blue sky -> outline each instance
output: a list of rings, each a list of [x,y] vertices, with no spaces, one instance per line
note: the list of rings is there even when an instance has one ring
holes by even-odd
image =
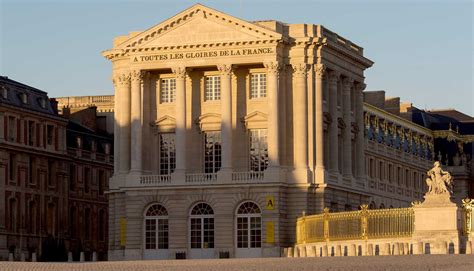
[[[382,0],[342,1],[312,1],[286,0],[270,1],[256,0],[200,1],[202,4],[246,20],[274,19],[288,23],[311,23],[323,25],[363,47],[365,56],[375,62],[374,66],[366,71],[367,90],[385,90],[388,96],[400,96],[403,101],[410,101],[420,108],[454,108],[474,116],[474,96],[473,79],[474,71],[473,2],[460,0],[416,1],[386,1]],[[150,0],[133,1],[129,0],[62,0],[48,1],[0,0],[0,74],[47,91],[51,97],[59,96],[112,94],[111,64],[100,55],[101,51],[111,48],[113,38],[131,31],[144,30],[193,5],[197,1],[179,0],[170,1]]]

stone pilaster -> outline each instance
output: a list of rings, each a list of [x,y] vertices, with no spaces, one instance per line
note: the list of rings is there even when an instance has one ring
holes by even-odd
[[[335,71],[329,72],[329,111],[332,121],[330,125],[328,130],[329,136],[329,149],[330,147],[329,154],[329,168],[330,172],[335,173],[339,171],[338,166],[338,120],[337,122],[338,116],[338,110],[337,101],[338,97],[337,90],[337,86],[339,78],[339,73]]]
[[[345,178],[352,178],[352,140],[351,135],[352,137],[351,105],[351,91],[353,84],[353,79],[349,78],[344,78],[343,83],[343,103],[342,107],[343,115],[343,119],[345,124],[345,128],[343,130],[343,174]]]
[[[127,71],[114,76],[115,94],[115,112],[114,139],[114,155],[116,158],[114,164],[114,175],[121,174],[129,171],[130,163],[130,99],[130,75]]]
[[[221,170],[230,172],[232,169],[232,91],[231,87],[232,83],[232,65],[219,65],[217,67],[220,72],[221,90],[221,128],[222,150],[222,165]]]
[[[147,172],[143,174],[151,174],[152,152],[155,151],[151,148],[143,148],[143,141],[147,144],[151,144],[152,140],[152,133],[150,124],[151,120],[151,94],[150,87],[151,81],[149,72],[142,72],[143,76],[142,85],[142,109],[141,107],[142,121],[141,126],[143,131],[142,138],[143,138],[142,145],[142,172]]]
[[[140,173],[142,169],[142,117],[141,86],[143,78],[142,72],[138,70],[131,71],[131,142],[133,142],[133,148],[131,148],[131,171],[135,173]]]
[[[176,111],[176,119],[175,138],[176,160],[176,167],[175,174],[184,174],[186,169],[186,92],[185,88],[186,72],[186,67],[176,67],[172,69],[176,79],[176,101],[175,105]]]
[[[308,129],[307,104],[307,64],[302,63],[300,64],[293,65],[294,77],[295,85],[293,106],[294,110],[294,119],[293,123],[294,129],[294,164],[298,183],[299,182],[308,182],[303,178],[307,178],[308,168],[308,142],[307,133]]]
[[[268,141],[269,163],[269,167],[280,167],[279,141],[279,98],[279,86],[278,82],[279,78],[279,73],[282,67],[276,62],[270,62],[264,64],[267,69],[267,79],[268,101]]]
[[[325,75],[325,66],[322,64],[318,64],[316,67],[316,80],[315,115],[316,135],[315,133],[316,153],[316,159],[315,163],[316,169],[316,182],[320,183],[324,182],[324,174],[325,170],[324,163],[324,144],[327,142],[324,142],[324,133],[323,110],[323,79]]]
[[[363,91],[366,86],[364,83],[359,83],[356,88],[356,92],[354,94],[356,95],[355,114],[356,121],[358,129],[358,133],[356,139],[356,156],[357,158],[355,162],[356,164],[356,175],[358,183],[364,185],[365,173],[365,157],[364,152],[365,148],[364,146],[365,142],[364,137],[364,124],[363,95]]]

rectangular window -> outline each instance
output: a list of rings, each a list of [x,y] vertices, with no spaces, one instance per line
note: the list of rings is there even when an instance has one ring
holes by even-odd
[[[29,172],[28,174],[29,184],[35,184],[34,167],[34,158],[30,156],[29,159]]]
[[[262,98],[266,97],[266,74],[264,73],[254,73],[250,75],[250,97],[251,99],[258,98]]]
[[[220,99],[220,76],[207,76],[205,79],[205,101],[221,100]]]
[[[267,129],[257,129],[249,131],[250,135],[250,148],[249,152],[250,156],[249,159],[250,167],[249,165],[250,171],[260,172],[265,170],[268,166],[268,156],[267,133]]]
[[[172,103],[175,101],[176,83],[176,79],[174,78],[171,78],[167,79],[161,79],[160,90],[160,102],[163,103]]]
[[[201,237],[202,239],[201,230],[201,218],[191,218],[191,248],[202,248],[201,245]]]
[[[393,181],[393,168],[392,164],[389,164],[388,167],[389,167],[388,170],[388,179],[390,183]]]
[[[158,249],[168,249],[168,219],[157,219],[158,225]]]
[[[16,126],[17,123],[15,117],[11,116],[9,116],[8,119],[8,141],[13,142],[15,142],[16,136],[17,127]]]
[[[176,166],[176,162],[175,139],[175,134],[168,133],[159,134],[160,161],[160,167],[159,165],[161,175],[166,175],[171,174],[174,170]]]
[[[104,194],[105,182],[105,174],[104,170],[99,170],[98,175],[98,185],[99,195],[103,195]]]
[[[14,181],[16,181],[16,158],[15,154],[9,154],[9,180]]]
[[[407,168],[405,171],[405,178],[406,184],[405,182],[407,189],[410,185],[410,176],[409,171]]]
[[[145,222],[145,239],[146,249],[156,249],[156,224],[157,220],[153,219],[146,219]]]
[[[90,187],[91,173],[91,169],[88,167],[84,167],[84,174],[83,178],[84,184],[84,191],[85,193],[89,193],[90,191]]]
[[[215,173],[220,170],[221,166],[221,131],[216,131],[214,132],[206,132],[204,135],[204,173]]]
[[[69,186],[69,190],[71,191],[75,191],[76,187],[76,166],[74,164],[70,164],[69,171],[69,181],[70,179]]]
[[[248,218],[246,217],[238,217],[237,220],[237,238],[238,248],[248,248]]]
[[[54,134],[54,126],[52,125],[47,125],[47,143],[48,145],[52,145],[53,144]]]
[[[259,217],[250,217],[250,247],[253,248],[257,248],[261,247],[261,218]]]
[[[28,145],[33,146],[35,143],[36,139],[36,135],[35,126],[36,126],[34,121],[28,121]]]
[[[48,181],[48,186],[54,186],[54,178],[55,164],[53,160],[48,160],[48,178],[47,183]]]
[[[85,217],[84,221],[85,231],[84,230],[85,235],[84,237],[86,241],[91,239],[91,212],[89,208],[86,208],[85,211]]]

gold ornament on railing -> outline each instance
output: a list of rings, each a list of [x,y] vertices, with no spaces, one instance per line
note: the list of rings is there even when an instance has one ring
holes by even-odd
[[[323,214],[324,222],[323,226],[324,238],[325,241],[329,241],[329,210],[327,207],[323,209]]]
[[[360,206],[361,208],[360,212],[361,230],[361,238],[365,240],[368,239],[368,205],[366,204],[364,204]]]
[[[464,215],[463,232],[465,235],[469,235],[472,231],[472,214],[474,207],[474,200],[472,199],[467,198],[462,200],[462,206]]]

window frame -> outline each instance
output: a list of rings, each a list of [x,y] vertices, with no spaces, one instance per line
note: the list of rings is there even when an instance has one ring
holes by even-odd
[[[250,100],[266,99],[268,92],[268,86],[267,75],[265,72],[261,71],[251,71],[249,74],[249,96],[248,96]],[[254,76],[258,77],[257,78],[257,81],[256,86],[258,86],[256,91],[256,95],[253,95],[253,87],[251,86],[254,86],[253,81]],[[262,79],[263,81],[263,92],[262,89]]]
[[[204,131],[203,134],[203,165],[204,173],[217,173],[221,169],[222,163],[222,136],[221,131]],[[212,147],[208,148],[208,144],[212,144]],[[208,154],[208,149],[212,153]],[[210,139],[210,141],[207,140]]]
[[[159,133],[158,136],[158,165],[159,175],[169,175],[175,171],[176,167],[176,133]],[[165,137],[169,137],[170,142],[165,143],[169,147],[165,150],[164,148],[161,148],[165,145],[163,144]],[[167,154],[166,158],[162,155],[166,153]]]
[[[248,129],[248,163],[249,171],[254,172],[263,172],[267,169],[269,165],[268,144],[268,129]],[[257,148],[253,147],[254,140],[252,139],[253,133],[258,134],[258,142]],[[254,161],[252,151],[254,149],[256,149],[256,154],[258,154],[257,158],[255,163],[256,167],[254,167]],[[265,140],[263,143],[260,138],[264,138]],[[265,135],[260,135],[265,131]],[[262,165],[263,162],[263,167]]]
[[[219,102],[221,99],[221,80],[220,75],[212,74],[208,74],[203,77],[203,101],[206,102]],[[208,86],[211,86],[209,81],[212,81],[212,86],[210,90],[208,90]],[[214,80],[209,80],[212,78]]]
[[[190,249],[215,249],[215,220],[214,211],[211,205],[205,202],[199,202],[195,204],[190,210],[188,223],[189,227],[189,237],[188,244]],[[200,208],[201,211],[202,206],[207,206],[206,209],[212,213],[192,214],[196,208]],[[206,224],[208,227],[206,230]],[[206,236],[208,242],[206,242]],[[199,241],[196,239],[200,239]]]
[[[252,201],[245,201],[238,205],[235,214],[235,243],[237,249],[253,249],[262,248],[262,212],[260,206],[256,203]],[[252,204],[257,208],[258,212],[254,213],[255,212],[240,213],[241,207],[246,204]],[[258,224],[258,227],[252,228],[252,220],[254,220],[254,224]],[[259,238],[252,239],[254,236]],[[238,227],[242,224],[242,228]],[[253,232],[257,232],[254,235]],[[246,238],[248,240],[243,240]]]
[[[146,208],[144,215],[143,231],[144,245],[144,250],[165,250],[169,249],[169,214],[167,208],[163,205],[159,203],[155,203]],[[150,215],[149,213],[156,205],[162,213],[157,215]],[[148,226],[148,222],[153,222],[154,228],[149,230]],[[160,232],[160,222],[165,228]],[[149,231],[152,235],[148,236]],[[149,243],[149,240],[154,242]]]
[[[165,78],[160,78],[159,83],[159,98],[160,104],[171,104],[175,102],[176,98],[176,78],[174,77],[163,77]],[[166,89],[164,88],[166,85]]]

